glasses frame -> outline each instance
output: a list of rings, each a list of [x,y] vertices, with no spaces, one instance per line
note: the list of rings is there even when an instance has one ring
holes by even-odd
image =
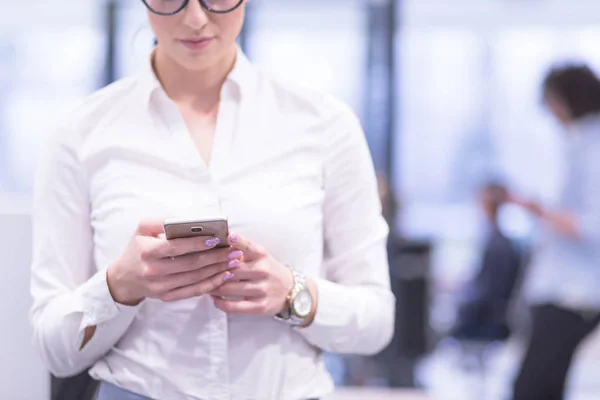
[[[208,4],[206,4],[206,0],[198,0],[202,8],[207,11],[213,13],[220,14],[224,14],[229,13],[235,10],[241,6],[244,0],[238,0],[237,4],[231,8],[227,10],[212,10]],[[151,7],[146,0],[142,0],[142,1],[149,11],[155,14],[163,16],[169,16],[174,15],[178,13],[184,9],[188,5],[190,0],[184,0],[182,4],[179,8],[172,12],[168,13],[158,12]]]

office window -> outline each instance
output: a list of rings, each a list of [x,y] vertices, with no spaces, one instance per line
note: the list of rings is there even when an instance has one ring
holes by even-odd
[[[91,0],[85,1],[70,0],[57,5],[53,3],[35,3],[35,13],[27,2],[11,4],[11,12],[0,15],[0,49],[1,56],[0,94],[0,192],[30,192],[38,153],[43,142],[58,113],[74,101],[98,88],[104,66],[104,38],[101,23],[101,4]]]
[[[251,5],[248,21],[248,55],[257,64],[278,78],[325,91],[337,97],[348,104],[360,115],[362,111],[363,90],[366,61],[366,22],[363,3],[359,1],[339,2],[340,1],[322,2],[291,0],[284,1],[264,0]]]

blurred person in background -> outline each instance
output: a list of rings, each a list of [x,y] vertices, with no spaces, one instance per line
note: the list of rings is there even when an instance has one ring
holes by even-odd
[[[486,231],[483,236],[483,247],[480,262],[480,267],[475,277],[468,287],[458,313],[458,321],[451,335],[460,339],[489,340],[505,340],[509,335],[509,330],[507,318],[509,304],[515,287],[521,264],[521,256],[512,240],[502,231],[499,220],[499,215],[502,207],[508,202],[509,196],[507,188],[500,183],[490,182],[481,189],[477,199],[485,219],[485,227]]]
[[[320,398],[334,389],[322,359],[322,351],[370,355],[386,347],[393,334],[395,298],[391,292],[386,248],[388,227],[383,217],[374,170],[363,131],[349,108],[324,94],[278,82],[255,68],[235,44],[244,20],[244,0],[145,0],[149,21],[157,40],[147,72],[119,81],[83,100],[60,126],[45,149],[34,191],[34,242],[31,289],[34,302],[31,313],[35,344],[52,374],[69,377],[90,368],[91,377],[100,381],[98,400],[147,399],[243,399],[300,400]],[[163,218],[204,217],[217,214],[229,217],[231,231],[226,244],[211,237],[165,240]]]
[[[544,79],[543,94],[545,104],[566,130],[566,174],[558,204],[548,206],[516,197],[512,200],[539,219],[544,231],[541,245],[535,252],[525,284],[525,295],[532,306],[531,337],[514,388],[513,400],[553,400],[563,399],[566,379],[575,352],[580,344],[597,326],[600,321],[600,184],[600,81],[588,66],[567,66],[552,69]]]

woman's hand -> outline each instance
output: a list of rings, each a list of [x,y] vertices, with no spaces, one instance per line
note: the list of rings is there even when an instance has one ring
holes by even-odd
[[[227,313],[266,316],[274,316],[282,312],[286,306],[286,299],[293,288],[294,282],[291,270],[271,256],[264,248],[239,235],[229,234],[229,243],[232,249],[231,257],[237,259],[232,263],[238,267],[235,272],[235,278],[211,292],[214,303],[217,308]],[[226,300],[231,297],[242,297],[242,300]]]
[[[198,296],[211,292],[233,277],[230,264],[235,264],[228,256],[231,250],[227,248],[214,249],[219,243],[218,238],[201,237],[166,240],[162,221],[142,221],[122,256],[107,269],[107,280],[110,292],[116,302],[127,305],[139,304],[145,298],[156,298],[166,301],[175,301]]]
[[[558,212],[547,212],[543,214],[543,219],[551,228],[560,233],[566,236],[573,238],[579,238],[580,236],[579,226],[578,226],[577,222],[570,213]]]
[[[579,237],[579,230],[576,221],[570,213],[555,211],[550,211],[543,208],[539,203],[532,201],[528,201],[512,197],[511,198],[511,203],[519,205],[532,214],[539,218],[552,229],[564,235],[571,237]]]

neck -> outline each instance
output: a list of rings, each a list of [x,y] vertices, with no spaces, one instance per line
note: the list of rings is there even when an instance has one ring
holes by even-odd
[[[214,64],[204,69],[196,70],[190,70],[177,63],[174,59],[169,56],[158,46],[153,57],[153,67],[160,82],[168,96],[175,102],[189,104],[196,108],[203,109],[211,109],[218,103],[222,86],[235,63],[237,53],[237,49],[233,47],[229,54]]]

